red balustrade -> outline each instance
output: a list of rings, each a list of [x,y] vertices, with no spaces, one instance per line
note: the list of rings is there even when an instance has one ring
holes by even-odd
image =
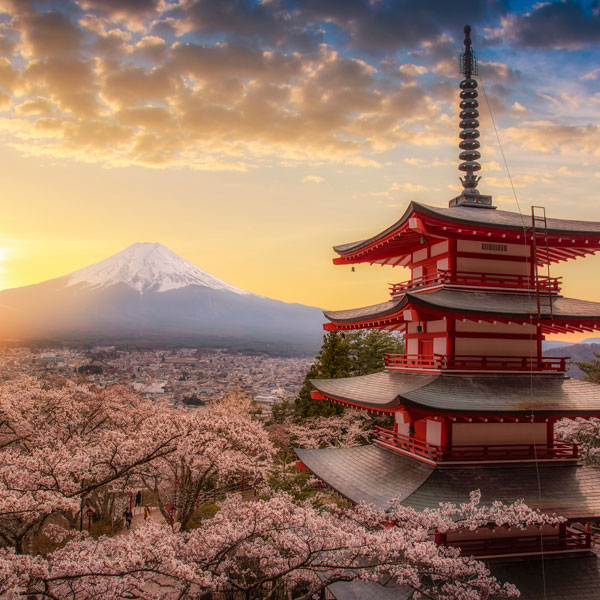
[[[568,369],[569,357],[540,357],[496,356],[464,355],[456,356],[435,354],[430,356],[402,354],[385,354],[384,357],[386,370],[417,370],[440,371],[452,370],[459,371],[483,371],[550,372],[562,373]]]
[[[529,536],[464,540],[456,540],[444,543],[444,545],[459,548],[462,555],[481,556],[489,556],[509,554],[532,554],[555,551],[569,551],[587,549],[591,547],[591,534],[567,529],[564,535],[559,535]]]
[[[550,444],[515,444],[439,446],[397,433],[392,429],[381,428],[376,426],[374,430],[376,442],[382,443],[394,450],[415,455],[436,463],[461,462],[485,462],[531,460],[576,460],[578,456],[578,445],[560,440],[555,440]]]
[[[391,295],[395,296],[414,289],[446,285],[525,290],[534,290],[538,287],[543,292],[552,294],[560,292],[561,279],[542,276],[537,277],[537,286],[535,278],[527,275],[495,274],[468,272],[456,272],[445,270],[440,271],[397,284],[390,284]]]

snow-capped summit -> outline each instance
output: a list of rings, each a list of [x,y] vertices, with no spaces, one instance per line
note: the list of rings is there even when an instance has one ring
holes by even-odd
[[[217,278],[182,258],[160,243],[134,243],[129,247],[106,259],[65,276],[67,287],[78,285],[86,287],[107,287],[118,284],[125,284],[135,289],[142,294],[146,292],[162,292],[194,285],[232,292],[241,295],[251,295],[250,293],[227,283]]]
[[[159,243],[136,243],[111,257],[67,275],[27,286],[0,291],[0,339],[43,340],[101,340],[158,342],[194,344],[223,348],[242,348],[263,347],[271,351],[277,347],[287,352],[294,347],[312,353],[317,349],[321,334],[322,312],[314,307],[286,303],[244,291],[213,276],[180,257]]]

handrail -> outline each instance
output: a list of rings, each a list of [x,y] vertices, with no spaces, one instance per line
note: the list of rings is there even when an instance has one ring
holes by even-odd
[[[389,370],[402,369],[434,370],[439,371],[451,370],[474,371],[496,370],[505,371],[541,371],[564,372],[568,369],[569,357],[529,356],[505,356],[457,355],[459,356],[437,354],[429,355],[393,354],[384,354],[385,367]]]
[[[569,460],[578,458],[578,445],[560,440],[554,440],[549,444],[510,444],[466,445],[439,446],[398,433],[391,429],[374,426],[375,440],[401,451],[417,455],[436,463],[468,461],[543,460],[554,459]]]
[[[412,289],[442,285],[449,285],[487,287],[509,289],[532,290],[536,289],[536,279],[528,275],[504,274],[495,274],[459,271],[439,270],[434,273],[399,283],[389,285],[392,296]],[[546,277],[540,276],[537,281],[540,291],[552,294],[561,291],[561,277]]]
[[[521,553],[535,553],[543,551],[572,550],[591,548],[591,534],[567,530],[564,535],[556,534],[543,536],[543,548],[541,536],[526,536],[446,541],[444,545],[458,548],[463,555],[491,555]]]

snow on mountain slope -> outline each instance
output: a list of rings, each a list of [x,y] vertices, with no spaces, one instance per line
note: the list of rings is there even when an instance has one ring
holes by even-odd
[[[107,287],[118,284],[125,284],[135,289],[141,294],[148,292],[162,292],[195,285],[232,292],[241,295],[252,295],[251,293],[231,285],[213,276],[187,261],[159,243],[135,243],[114,255],[97,263],[76,271],[64,277],[67,282],[66,287],[81,285],[94,288]]]

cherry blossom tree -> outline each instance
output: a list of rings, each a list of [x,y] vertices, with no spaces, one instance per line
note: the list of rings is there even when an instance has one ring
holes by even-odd
[[[233,392],[224,399],[204,409],[181,414],[178,424],[182,434],[178,438],[174,452],[146,465],[142,472],[142,479],[146,487],[154,491],[165,520],[169,518],[166,507],[170,502],[177,507],[175,518],[183,529],[187,528],[198,505],[205,500],[207,492],[233,480],[239,481],[243,476],[249,485],[259,485],[266,481],[273,462],[274,449],[262,424],[252,417],[253,407],[249,398],[238,392]]]
[[[287,431],[291,438],[291,442],[295,447],[310,448],[316,448],[332,446],[337,447],[351,447],[369,443],[372,432],[372,421],[369,416],[356,410],[346,409],[343,414],[329,417],[316,417],[308,418],[300,423],[292,423],[288,425]]]
[[[358,579],[412,586],[423,597],[433,597],[443,600],[474,600],[492,597],[514,597],[519,595],[513,586],[496,581],[483,563],[458,554],[458,550],[436,545],[431,538],[431,530],[454,531],[460,528],[475,528],[492,523],[524,527],[530,524],[557,523],[557,519],[532,511],[520,502],[507,506],[497,503],[487,507],[480,506],[477,493],[464,505],[444,505],[440,509],[421,512],[395,505],[387,511],[364,506],[353,509],[316,509],[308,503],[295,503],[289,495],[278,493],[267,499],[245,500],[237,495],[226,500],[214,518],[202,522],[198,529],[187,532],[149,523],[132,531],[129,535],[93,540],[81,533],[46,558],[18,555],[11,548],[0,553],[0,597],[15,599],[29,597],[91,599],[113,597],[136,599],[199,598],[207,591],[233,589],[248,599],[273,596],[283,585],[293,590],[295,598],[309,598],[331,583]]]
[[[86,497],[95,492],[134,475],[141,467],[173,452],[182,433],[174,412],[161,405],[156,405],[123,387],[92,388],[67,381],[41,382],[31,378],[22,378],[0,385],[0,540],[22,552],[25,537],[41,528],[49,515],[61,514],[73,525]]]
[[[583,458],[587,462],[596,465],[600,464],[600,419],[593,418],[587,419],[577,418],[573,420],[569,419],[562,419],[555,424],[555,433],[557,438],[565,441],[578,444]]]

